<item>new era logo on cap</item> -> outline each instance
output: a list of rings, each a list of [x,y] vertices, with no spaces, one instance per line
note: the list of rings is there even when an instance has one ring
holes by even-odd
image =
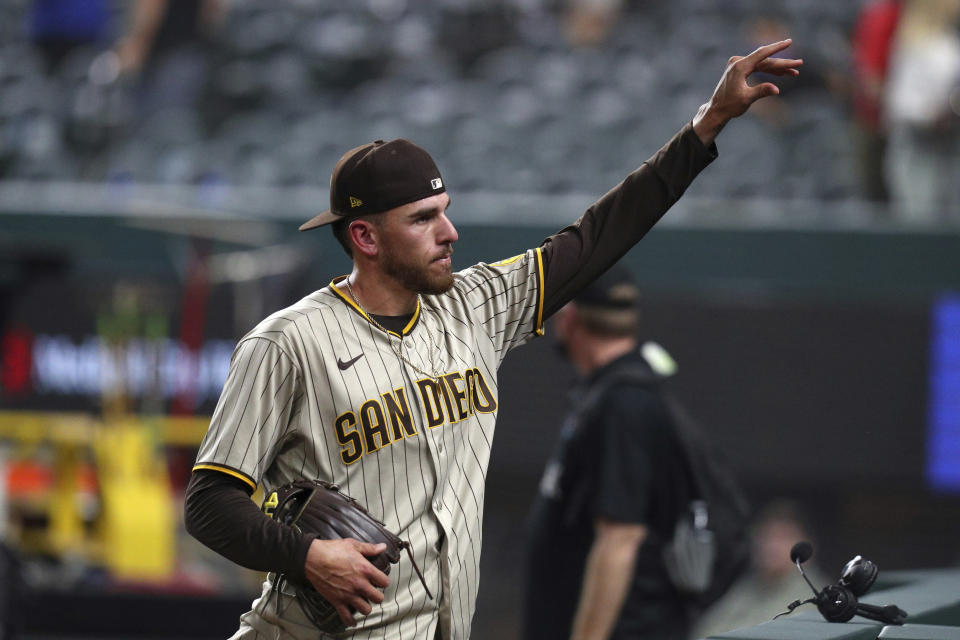
[[[330,209],[301,225],[301,231],[321,226],[342,219],[383,212],[405,204],[445,192],[445,187],[439,172],[433,160],[425,150],[406,139],[396,139],[388,142],[380,140],[357,147],[343,155],[333,171],[330,184]]]

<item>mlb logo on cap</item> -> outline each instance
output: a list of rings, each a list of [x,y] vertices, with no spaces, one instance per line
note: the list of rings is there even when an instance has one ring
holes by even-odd
[[[435,178],[431,180],[431,186],[434,190],[439,189],[443,186],[442,181],[440,178]]]

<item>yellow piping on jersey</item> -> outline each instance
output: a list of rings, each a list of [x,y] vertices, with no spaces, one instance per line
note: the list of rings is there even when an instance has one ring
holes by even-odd
[[[535,330],[537,335],[544,335],[543,322],[544,290],[544,275],[541,248],[536,248],[535,253],[537,262],[538,276],[538,297],[537,316]]]
[[[250,485],[253,490],[256,490],[257,486],[250,478],[243,474],[234,470],[218,465],[206,463],[207,464],[198,464],[193,467],[193,471],[202,470],[212,470],[221,472],[239,479]]]
[[[420,300],[418,295],[417,302],[417,307],[410,321],[404,328],[402,332],[404,336],[409,333],[415,325],[417,321],[419,315],[420,309]]]
[[[516,262],[525,256],[523,254],[518,254],[518,255],[493,263],[489,266],[498,267],[507,266]]]
[[[353,300],[339,289],[336,284],[349,276],[341,276],[333,279],[330,283],[329,286],[332,291],[366,319],[372,326],[377,327],[377,323],[371,319],[365,311]],[[418,295],[416,309],[411,319],[402,331],[402,335],[407,335],[416,324],[420,311],[420,300]],[[400,337],[401,335],[393,331],[387,330],[388,333]]]

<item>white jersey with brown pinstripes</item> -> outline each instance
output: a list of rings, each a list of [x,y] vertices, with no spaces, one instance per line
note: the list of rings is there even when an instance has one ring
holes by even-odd
[[[422,296],[412,320],[400,334],[378,328],[336,285],[342,278],[267,318],[237,344],[227,381],[199,452],[195,469],[216,469],[268,490],[297,478],[319,478],[335,483],[411,544],[415,559],[436,599],[431,602],[406,557],[393,567],[384,602],[357,623],[352,637],[393,640],[433,638],[439,624],[443,638],[469,638],[479,581],[484,488],[499,401],[497,370],[507,352],[543,331],[543,264],[540,249],[494,264],[481,263],[455,274],[453,288],[444,294]],[[280,629],[294,638],[318,638],[291,595],[272,593],[267,582],[262,595],[244,617],[236,638],[277,637]]]

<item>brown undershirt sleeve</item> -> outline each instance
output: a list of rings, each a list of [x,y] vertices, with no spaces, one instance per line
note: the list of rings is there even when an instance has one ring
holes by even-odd
[[[632,248],[682,195],[693,180],[717,155],[716,145],[704,146],[689,122],[652,157],[591,206],[578,221],[545,240],[541,246],[544,265],[544,318],[549,317]]]
[[[267,517],[250,498],[250,489],[244,482],[221,472],[209,470],[198,470],[193,472],[185,494],[185,525],[188,532],[202,543],[235,563],[253,570],[285,573],[291,578],[303,580],[307,550],[315,536],[302,534]]]

